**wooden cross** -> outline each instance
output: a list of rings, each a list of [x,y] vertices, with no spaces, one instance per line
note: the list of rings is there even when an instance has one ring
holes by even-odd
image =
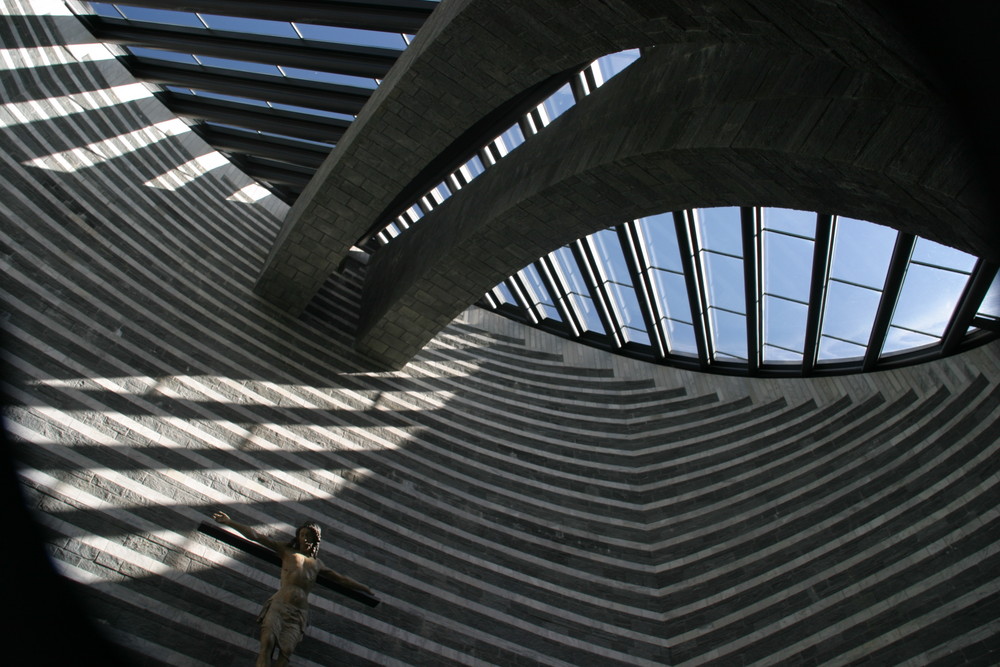
[[[281,567],[281,559],[270,549],[227,530],[218,524],[202,521],[199,526],[199,531],[217,539],[243,551]],[[379,599],[370,594],[342,586],[322,573],[317,577],[317,583],[365,604],[371,607],[375,607],[380,603]]]

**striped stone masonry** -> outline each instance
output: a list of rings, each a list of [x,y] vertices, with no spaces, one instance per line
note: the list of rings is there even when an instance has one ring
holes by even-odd
[[[58,2],[9,2],[0,30],[5,99],[0,106],[0,212],[2,228],[5,425],[21,488],[59,572],[85,602],[86,614],[122,654],[143,665],[240,665],[252,662],[257,646],[255,616],[278,582],[278,569],[201,533],[197,525],[217,509],[277,535],[310,518],[323,525],[323,558],[331,567],[371,586],[382,601],[375,609],[322,590],[313,593],[310,626],[293,662],[297,665],[642,665],[997,662],[1000,417],[1000,342],[926,365],[873,374],[803,380],[766,380],[694,374],[613,356],[541,333],[475,308],[464,310],[401,371],[373,372],[352,344],[366,268],[352,263],[327,281],[301,316],[295,318],[256,295],[254,283],[285,212],[172,118],[99,47]]]

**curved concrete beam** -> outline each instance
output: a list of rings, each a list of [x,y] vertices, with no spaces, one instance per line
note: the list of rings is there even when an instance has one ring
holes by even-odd
[[[759,0],[750,4],[724,0],[672,0],[664,3],[645,0],[604,0],[600,2],[513,0],[445,0],[435,11],[291,209],[255,287],[260,295],[291,312],[300,312],[361,236],[384,216],[393,200],[442,153],[484,118],[516,96],[556,74],[612,52],[629,48],[682,43],[731,43],[768,45],[792,52],[827,56],[861,69],[890,73],[895,79],[920,87],[905,42],[865,0],[810,3],[809,10],[791,9],[785,0]]]
[[[969,194],[974,172],[942,106],[927,95],[874,74],[852,70],[834,62],[745,46],[680,46],[654,49],[373,256],[364,293],[357,345],[360,350],[390,368],[400,367],[446,324],[504,278],[556,248],[595,231],[631,218],[684,208],[729,205],[774,206],[828,212],[874,221],[982,254],[989,228],[986,204]]]

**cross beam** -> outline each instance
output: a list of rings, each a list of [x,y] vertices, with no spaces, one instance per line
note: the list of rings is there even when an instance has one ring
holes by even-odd
[[[270,563],[281,566],[281,559],[270,549],[250,540],[244,538],[218,525],[203,521],[199,525],[199,531],[245,552],[258,557]],[[317,583],[365,604],[371,607],[377,606],[381,601],[377,598],[367,593],[342,586],[321,573],[317,579]]]

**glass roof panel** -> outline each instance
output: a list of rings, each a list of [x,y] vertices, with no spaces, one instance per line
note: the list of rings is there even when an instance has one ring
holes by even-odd
[[[668,213],[639,219],[637,223],[643,243],[643,248],[648,265],[652,267],[674,271],[683,272],[677,237],[672,214]]]
[[[192,93],[197,96],[224,101],[258,106],[267,107],[268,103],[263,100],[255,99],[200,90],[192,90]]]
[[[289,38],[298,38],[298,35],[290,22],[278,21],[250,18],[218,15],[205,13],[198,14],[209,29],[215,30]]]
[[[890,326],[883,347],[882,353],[885,354],[927,346],[936,344],[940,342],[940,338],[935,336],[929,336],[915,331],[894,326]]]
[[[518,305],[514,295],[504,281],[494,288],[494,293],[495,295],[501,303],[512,305]]]
[[[838,217],[836,223],[836,228],[831,269],[830,273],[832,277],[880,290],[883,288],[897,233],[895,230],[868,222],[842,217]]]
[[[97,2],[91,2],[89,3],[96,15],[109,18],[121,19],[123,16],[113,4]]]
[[[632,281],[632,275],[625,258],[618,236],[614,230],[606,229],[591,235],[591,239],[603,281],[607,283],[608,295],[611,301],[611,305],[626,341],[648,345],[650,341],[637,296]]]
[[[701,208],[697,210],[696,219],[699,240],[701,248],[731,255],[742,258],[742,235],[740,215],[740,209],[736,207]]]
[[[706,287],[706,294],[709,308],[721,308],[741,314],[745,314],[746,305],[743,274],[743,263],[741,259],[712,252],[702,251],[702,260],[705,272]]]
[[[780,231],[812,239],[815,238],[817,214],[813,212],[780,208],[769,207],[762,209],[762,227],[769,230]]]
[[[186,27],[204,28],[205,26],[197,14],[190,12],[158,9],[121,5],[116,5],[121,14],[130,20]]]
[[[204,66],[245,72],[278,76],[282,76],[281,70],[275,65],[270,65],[261,63],[208,56],[198,56],[197,59]]]
[[[575,104],[575,99],[572,93],[570,85],[566,84],[545,100],[541,106],[544,111],[543,119],[545,125],[554,120]]]
[[[319,71],[286,66],[280,66],[279,70],[289,78],[350,86],[370,89],[374,89],[378,86],[375,79],[328,72],[323,72]]]
[[[891,327],[906,329],[936,341],[942,336],[953,314],[968,280],[968,274],[941,269],[911,262],[908,267],[902,285],[902,289],[891,320]],[[892,347],[888,341],[881,352],[885,353],[897,351],[907,345],[908,337],[897,335],[898,343]]]
[[[401,34],[377,31],[356,29],[334,26],[303,23],[293,23],[294,27],[304,39],[315,40],[339,44],[346,44],[403,50],[408,45]]]
[[[859,346],[862,355],[868,344],[877,310],[881,299],[880,291],[838,281],[830,281],[827,291],[826,308],[823,316],[822,331],[822,338],[833,338]],[[831,360],[839,357],[824,355],[824,350],[839,349],[830,341],[825,341],[825,345],[820,346],[820,360]],[[859,352],[852,346],[850,353],[852,357]]]
[[[558,321],[563,321],[549,292],[535,264],[530,264],[519,272],[523,282],[529,293],[527,296],[532,299],[533,303],[543,317]]]
[[[634,62],[640,57],[640,53],[638,49],[632,49],[606,55],[600,58],[596,61],[600,76],[598,82],[599,86],[622,71]]]
[[[922,238],[917,238],[910,262],[918,262],[962,272],[967,273],[971,272],[977,262],[975,257],[956,249]]]
[[[989,289],[981,305],[977,315],[992,319],[1000,319],[1000,271],[995,276]]]
[[[200,65],[199,61],[192,55],[183,53],[137,46],[130,46],[125,49],[136,56],[144,59],[155,60],[195,65]]]
[[[746,316],[715,308],[709,308],[709,317],[713,335],[714,358],[718,360],[731,361],[745,361],[747,357]]]
[[[860,345],[846,341],[826,336],[822,336],[820,340],[818,354],[819,360],[854,360],[861,359],[865,353],[866,346]]]
[[[577,314],[580,324],[584,331],[605,334],[606,330],[594,303],[581,269],[574,256],[572,251],[568,246],[564,246],[549,254],[557,271],[556,277],[562,284],[567,294],[573,309]]]
[[[806,304],[778,297],[765,295],[763,301],[763,329],[764,333],[763,360],[769,362],[802,361],[805,340],[806,320],[808,309]]]
[[[763,234],[764,290],[768,293],[804,302],[808,302],[810,289],[814,242],[800,237],[765,230]]]

